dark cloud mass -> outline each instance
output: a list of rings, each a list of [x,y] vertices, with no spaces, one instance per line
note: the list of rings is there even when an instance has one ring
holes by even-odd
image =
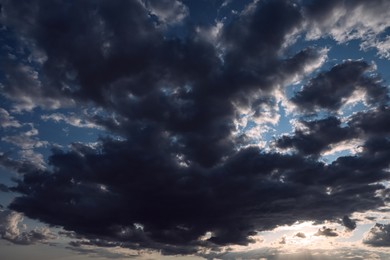
[[[370,65],[363,61],[345,61],[344,63],[336,65],[329,71],[321,73],[310,81],[305,87],[292,98],[292,101],[302,108],[311,111],[315,109],[322,108],[329,110],[337,110],[344,104],[353,93],[355,91],[360,90],[365,92],[366,103],[378,103],[382,104],[388,102],[387,88],[380,84],[380,79],[376,77],[365,75],[372,69]]]
[[[300,130],[295,130],[294,136],[289,136],[285,135],[276,141],[276,145],[281,148],[295,148],[300,154],[307,155],[317,155],[325,151],[330,149],[330,145],[336,143],[350,139],[356,137],[355,129],[347,127],[342,127],[342,122],[338,118],[334,117],[329,117],[324,119],[309,121],[304,121],[300,122],[308,129]]]
[[[311,46],[291,55],[286,50],[292,36],[307,30],[307,21],[314,18],[321,24],[329,8],[320,8],[324,1],[312,1],[310,8],[288,1],[261,1],[248,7],[220,29],[215,40],[201,35],[195,26],[185,21],[192,13],[181,1],[102,1],[23,0],[3,2],[1,23],[6,26],[2,32],[11,35],[18,44],[24,47],[24,55],[14,49],[9,52],[22,56],[17,60],[7,57],[0,62],[4,71],[2,89],[5,96],[17,103],[20,111],[39,107],[46,109],[92,105],[106,112],[92,116],[89,121],[108,130],[110,136],[100,138],[96,146],[79,143],[73,144],[69,150],[53,149],[47,169],[37,169],[25,162],[18,162],[0,153],[0,163],[19,171],[21,176],[10,190],[20,194],[8,207],[34,219],[75,232],[77,240],[72,245],[122,246],[134,249],[152,248],[167,254],[195,254],[200,247],[216,248],[225,245],[246,245],[254,241],[253,237],[257,232],[306,220],[321,221],[342,219],[343,224],[352,231],[357,225],[348,215],[386,205],[384,199],[376,195],[386,187],[380,182],[387,180],[390,155],[388,92],[371,63],[361,60],[348,60],[314,76],[291,100],[301,111],[313,113],[322,109],[333,111],[340,109],[356,90],[364,92],[369,110],[355,113],[345,122],[337,114],[317,120],[300,120],[307,130],[296,129],[292,135],[283,136],[275,141],[275,146],[281,149],[293,148],[291,154],[244,146],[236,135],[234,121],[240,118],[242,110],[249,109],[259,118],[266,116],[262,108],[275,102],[275,92],[296,80],[297,76],[306,77],[310,67],[322,58],[322,51]],[[356,138],[363,142],[359,153],[338,158],[328,165],[318,159],[322,153],[331,149],[331,145]],[[165,37],[166,30],[173,30],[183,22],[188,34],[185,38]],[[338,236],[335,230],[325,227],[316,233],[322,236]],[[377,245],[378,230],[366,244]],[[166,5],[171,2],[181,17],[176,16]],[[211,232],[210,238],[204,238],[207,232]],[[304,233],[298,233],[297,237],[304,238]]]
[[[390,245],[390,225],[377,223],[374,227],[372,227],[366,236],[363,242],[366,244],[377,247],[389,247]]]
[[[355,229],[357,225],[356,226],[356,221],[353,221],[355,220],[349,218],[348,216],[344,216],[342,219],[342,222],[345,227],[349,230],[353,230]]]

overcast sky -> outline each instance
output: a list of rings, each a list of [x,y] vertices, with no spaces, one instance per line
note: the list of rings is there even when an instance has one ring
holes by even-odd
[[[71,260],[144,259],[390,259],[390,167],[390,109],[389,104],[390,56],[390,0],[181,0],[0,0],[0,259],[67,259]]]

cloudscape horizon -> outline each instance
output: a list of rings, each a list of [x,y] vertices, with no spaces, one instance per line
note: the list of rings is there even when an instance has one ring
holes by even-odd
[[[389,105],[390,55],[390,0],[103,0],[0,0],[0,259],[98,259],[280,259],[390,259],[390,109]]]

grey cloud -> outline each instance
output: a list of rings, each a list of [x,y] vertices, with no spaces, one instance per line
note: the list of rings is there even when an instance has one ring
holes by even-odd
[[[182,22],[189,14],[189,10],[187,6],[181,1],[177,0],[144,0],[145,7],[154,15],[158,17],[158,19],[161,23],[169,25],[173,25]]]
[[[21,160],[28,161],[30,165],[35,165],[35,167],[40,168],[45,168],[45,163],[42,154],[35,151],[35,149],[48,146],[49,143],[46,141],[40,140],[38,136],[38,131],[32,124],[30,125],[31,129],[27,131],[20,130],[22,131],[16,135],[6,135],[0,139],[1,141],[9,143],[14,145],[19,148],[18,154]]]
[[[21,160],[17,160],[10,158],[10,154],[6,153],[0,153],[0,165],[1,165],[18,173],[23,173],[32,171],[36,170],[37,166],[36,164],[29,162],[31,161]]]
[[[324,227],[318,230],[317,233],[314,234],[317,236],[322,236],[331,237],[335,237],[339,235],[337,232],[337,230],[338,229],[328,228],[324,226]]]
[[[322,72],[314,78],[297,93],[291,100],[301,109],[311,112],[317,109],[326,109],[331,111],[340,109],[346,102],[349,97],[357,90],[361,90],[366,92],[366,101],[370,104],[385,104],[389,99],[386,87],[381,85],[380,80],[378,78],[366,75],[366,73],[372,69],[370,65],[363,61],[346,61],[335,66],[327,72]],[[328,93],[325,95],[321,93]]]
[[[286,239],[287,239],[284,235],[279,241],[278,243],[282,245],[285,245],[287,243]]]
[[[2,108],[0,108],[0,125],[2,128],[15,127],[20,127],[21,125],[14,117],[10,115],[8,111]]]
[[[1,85],[1,89],[4,95],[15,102],[13,109],[17,112],[30,111],[37,106],[48,109],[55,109],[61,107],[71,106],[73,102],[64,96],[62,96],[54,90],[42,87],[42,83],[39,77],[39,73],[35,70],[33,66],[29,64],[18,64],[13,60],[8,60],[5,58],[1,60],[0,66],[5,74],[5,79]]]
[[[309,121],[300,121],[307,129],[301,130],[297,129],[292,136],[285,135],[275,141],[276,146],[283,149],[288,148],[295,148],[300,154],[307,155],[318,155],[321,153],[330,149],[330,145],[354,138],[358,136],[358,134],[354,128],[342,127],[342,122],[337,117],[329,117],[324,119]]]
[[[361,112],[357,112],[351,119],[349,123],[351,127],[359,129],[367,135],[370,136],[386,136],[390,131],[390,109],[388,105],[383,105],[385,106],[380,106],[368,111]]]
[[[327,35],[340,43],[344,43],[353,40],[359,40],[360,46],[363,50],[375,49],[380,57],[385,58],[389,58],[388,50],[388,39],[385,33],[386,29],[390,26],[389,19],[389,13],[390,5],[388,1],[384,0],[375,0],[371,1],[357,0],[323,1],[310,1],[304,9],[305,18],[307,19],[306,28],[307,32],[306,37],[310,39],[319,39]]]
[[[101,126],[94,123],[95,120],[94,120],[89,117],[94,117],[86,114],[79,115],[79,114],[72,113],[65,115],[67,114],[57,113],[51,113],[53,114],[42,115],[41,118],[42,120],[47,121],[51,120],[57,123],[63,122],[70,125],[81,128],[94,128],[101,129]]]
[[[301,219],[322,221],[383,205],[383,201],[375,194],[384,187],[377,185],[365,185],[367,178],[364,174],[360,177],[354,170],[345,170],[350,174],[356,174],[355,181],[350,183],[351,176],[337,172],[348,166],[340,162],[327,168],[322,164],[296,157],[277,154],[262,154],[256,149],[245,149],[227,161],[224,165],[211,170],[194,167],[182,168],[166,154],[164,164],[153,158],[142,156],[137,147],[130,143],[106,140],[101,148],[94,151],[90,148],[67,153],[59,152],[51,157],[50,161],[55,171],[49,174],[45,172],[27,172],[14,190],[26,195],[16,199],[11,205],[12,209],[24,212],[28,216],[75,231],[87,237],[104,238],[131,248],[135,245],[122,242],[132,241],[143,247],[159,249],[166,253],[180,252],[194,253],[197,247],[230,244],[248,244],[253,231],[268,230],[282,224],[291,224]],[[213,234],[209,241],[203,242],[197,239],[210,230]],[[384,176],[370,176],[369,182],[376,182]],[[134,223],[142,223],[144,230],[134,229]],[[329,186],[335,188],[331,194],[326,194]],[[132,209],[125,209],[127,204],[132,205]],[[356,194],[366,199],[357,199]],[[142,196],[142,204],[137,200]],[[360,167],[353,162],[353,166]]]
[[[372,227],[364,239],[363,242],[371,246],[378,247],[389,247],[390,245],[390,225],[388,224],[382,224],[378,223],[373,227]]]
[[[24,150],[29,150],[41,147],[47,146],[49,142],[40,140],[37,136],[38,135],[38,131],[33,126],[32,129],[25,132],[20,133],[19,135],[15,135],[5,136],[1,138],[2,141],[10,143]]]
[[[299,232],[294,235],[297,237],[302,238],[306,238],[306,237],[305,233],[301,232]]]
[[[317,156],[324,152],[329,151],[333,145],[346,141],[350,141],[354,139],[365,141],[383,138],[385,145],[387,142],[387,136],[390,130],[389,126],[390,124],[389,118],[390,114],[388,105],[383,105],[364,111],[357,112],[352,115],[343,123],[339,118],[332,116],[326,118],[309,121],[301,120],[300,122],[304,127],[305,129],[297,128],[292,135],[284,135],[275,140],[275,146],[282,149],[294,148],[295,151],[302,155]]]
[[[14,65],[10,62],[6,63],[6,70],[9,75],[8,81],[4,84],[6,93],[17,100],[22,96],[30,97],[31,103],[35,93],[40,93],[43,99],[34,100],[34,105],[41,104],[51,100],[69,102],[72,95],[84,97],[91,88],[98,86],[95,93],[88,96],[101,103],[104,95],[102,86],[126,74],[138,74],[143,78],[141,71],[150,65],[150,59],[155,54],[150,52],[154,47],[154,40],[158,34],[154,32],[152,24],[148,22],[148,17],[144,9],[138,2],[118,1],[114,3],[102,2],[102,8],[98,8],[94,11],[95,6],[92,0],[77,4],[83,9],[61,1],[55,2],[49,1],[37,2],[25,1],[15,4],[11,1],[6,1],[3,6],[4,11],[3,20],[4,24],[18,29],[22,36],[26,37],[33,45],[30,49],[39,49],[46,57],[41,71],[45,76],[38,74],[28,65]],[[126,45],[135,47],[136,52],[128,48],[121,48]],[[69,40],[69,37],[80,37],[79,41]],[[81,89],[74,89],[74,85],[82,85]],[[68,16],[73,16],[73,23],[69,22]],[[56,19],[55,26],[50,21]],[[137,66],[127,66],[136,62]],[[38,10],[51,10],[50,13]],[[99,66],[87,66],[92,63]],[[62,30],[57,30],[57,26],[62,27]],[[92,30],[84,30],[87,28],[95,28]],[[84,15],[83,10],[90,15]]]
[[[348,216],[344,216],[342,219],[342,224],[349,230],[353,230],[355,229],[357,225],[356,226],[356,221],[352,219],[351,220]]]
[[[339,219],[346,215],[383,206],[386,201],[376,195],[385,188],[380,182],[388,179],[389,153],[390,142],[383,135],[376,138],[367,134],[361,153],[354,156],[343,156],[328,166],[313,156],[327,149],[330,144],[349,138],[365,127],[359,120],[344,128],[338,118],[330,118],[306,123],[311,133],[295,133],[299,138],[287,138],[282,146],[296,148],[299,153],[285,154],[266,151],[253,147],[237,149],[233,122],[240,114],[236,107],[249,108],[262,117],[261,104],[274,105],[273,92],[293,79],[304,74],[308,66],[321,59],[322,52],[311,47],[294,54],[284,53],[289,35],[302,29],[305,20],[300,6],[288,1],[260,1],[248,12],[236,17],[222,28],[219,44],[223,50],[193,33],[184,39],[167,38],[139,1],[6,1],[4,8],[5,25],[18,36],[28,40],[27,48],[40,50],[45,56],[37,76],[31,66],[24,72],[19,64],[9,67],[11,78],[4,84],[7,95],[17,98],[29,93],[25,81],[40,85],[40,96],[50,99],[72,101],[80,107],[91,104],[105,111],[90,119],[121,139],[102,137],[94,147],[79,143],[75,144],[66,152],[56,148],[48,159],[49,167],[45,169],[31,168],[2,154],[0,162],[17,170],[22,175],[10,190],[21,193],[9,207],[30,217],[75,232],[78,239],[72,245],[121,246],[133,249],[154,249],[166,254],[193,254],[204,248],[219,250],[220,246],[245,245],[254,242],[253,236],[258,232],[304,220],[321,221]],[[373,106],[385,101],[386,93],[374,78],[365,76],[371,66],[362,61],[347,61],[313,79],[293,101],[305,109],[321,107],[335,110],[356,89],[362,87],[373,100],[367,100]],[[316,147],[308,148],[299,143],[316,140]],[[319,230],[322,235],[332,234],[333,230]],[[334,86],[326,83],[327,79],[339,87],[333,92]],[[201,240],[208,231],[210,239]],[[21,145],[15,138],[8,140]],[[39,100],[31,93],[35,104]],[[359,125],[358,129],[349,129],[353,125]],[[18,83],[18,72],[23,82]],[[324,90],[330,95],[322,97]]]

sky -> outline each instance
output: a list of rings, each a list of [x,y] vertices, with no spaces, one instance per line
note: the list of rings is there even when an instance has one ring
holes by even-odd
[[[389,104],[390,56],[390,0],[84,0],[0,0],[0,258],[9,260],[162,259],[214,260],[245,259],[273,260],[300,259],[390,259],[390,108]]]

